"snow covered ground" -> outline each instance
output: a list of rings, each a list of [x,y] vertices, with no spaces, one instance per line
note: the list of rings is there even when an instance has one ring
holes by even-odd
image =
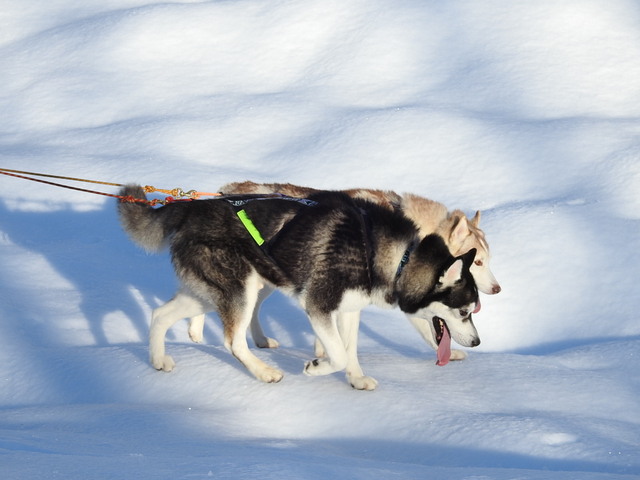
[[[628,479],[640,477],[640,326],[635,309],[640,293],[640,9],[634,0],[446,1],[397,0],[205,1],[108,0],[93,2],[39,0],[3,3],[0,13],[0,167],[111,181],[210,191],[231,180],[284,181],[326,188],[372,187],[421,194],[472,214],[478,208],[493,252],[492,268],[504,292],[483,298],[483,309],[475,318],[483,343],[464,361],[436,368],[434,355],[399,312],[367,308],[361,331],[361,363],[381,384],[375,392],[351,391],[341,374],[311,379],[300,372],[312,349],[312,332],[301,310],[286,297],[275,295],[264,306],[264,325],[282,347],[256,354],[287,373],[282,383],[268,386],[253,379],[224,349],[216,315],[208,316],[203,346],[189,343],[185,321],[169,332],[169,348],[179,365],[171,374],[155,372],[147,362],[146,340],[150,311],[172,296],[176,283],[166,254],[147,255],[132,244],[118,227],[114,200],[0,176],[0,469],[3,479],[410,479]]]

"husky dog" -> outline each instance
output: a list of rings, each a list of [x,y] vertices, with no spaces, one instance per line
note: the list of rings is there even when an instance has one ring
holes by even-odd
[[[249,196],[172,203],[157,209],[133,200],[146,198],[140,186],[126,186],[121,193],[126,199],[118,204],[122,226],[134,241],[149,250],[158,250],[168,244],[181,287],[172,300],[153,311],[150,329],[150,361],[156,369],[170,371],[175,365],[173,358],[165,353],[165,333],[175,322],[186,317],[197,317],[216,309],[222,321],[225,347],[257,378],[265,382],[279,382],[284,374],[258,359],[248,348],[246,334],[260,290],[265,283],[297,298],[308,315],[311,325],[327,356],[305,363],[304,374],[324,375],[346,369],[347,380],[356,389],[375,389],[377,382],[364,374],[357,360],[357,327],[345,322],[339,327],[336,320],[338,312],[357,312],[370,303],[385,307],[395,306],[452,337],[463,346],[477,346],[480,341],[470,314],[479,306],[478,291],[469,269],[476,254],[475,249],[457,258],[451,255],[443,239],[435,233],[420,240],[417,227],[404,216],[374,203],[336,192],[316,193],[303,200],[286,197],[276,198]]]
[[[370,201],[388,209],[401,212],[418,226],[420,239],[434,232],[443,237],[452,255],[457,257],[473,249],[477,251],[470,269],[479,290],[486,294],[498,294],[502,289],[489,268],[490,252],[484,233],[479,227],[480,215],[479,210],[470,221],[460,209],[449,212],[443,204],[412,194],[399,195],[395,192],[369,189],[350,189],[343,192],[351,197]],[[221,194],[269,194],[278,193],[294,197],[304,198],[320,191],[312,188],[282,183],[261,184],[247,181],[230,183],[220,188]],[[441,330],[419,318],[408,315],[407,317],[424,339],[438,354],[438,365],[444,365],[450,360],[463,360],[466,356],[465,352],[451,349],[448,355],[446,332],[443,344]],[[251,331],[254,342],[259,348],[277,348],[278,342],[264,334],[259,319],[260,304],[274,291],[267,286],[260,292],[251,323]],[[192,341],[201,342],[203,337],[204,316],[191,318],[189,332]],[[345,312],[340,314],[340,319],[345,316],[351,316],[350,323],[357,322],[359,312]],[[316,355],[322,356],[322,345],[316,341]]]

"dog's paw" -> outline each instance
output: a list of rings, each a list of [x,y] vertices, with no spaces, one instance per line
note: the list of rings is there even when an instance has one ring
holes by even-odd
[[[260,372],[257,376],[258,379],[266,383],[277,383],[281,381],[284,375],[282,371],[276,369],[271,367],[267,367]]]
[[[202,343],[203,339],[203,332],[202,328],[195,327],[192,325],[190,325],[188,331],[189,336],[192,341],[196,343]]]
[[[347,380],[354,389],[359,390],[365,390],[370,391],[375,390],[378,384],[377,380],[373,378],[368,376],[352,377],[347,376]]]
[[[151,358],[151,362],[153,366],[156,370],[161,370],[167,372],[172,371],[175,366],[175,362],[170,355],[165,355],[159,358]]]
[[[279,342],[273,338],[267,337],[262,338],[264,339],[256,340],[255,343],[258,348],[278,348],[279,346]]]
[[[467,358],[467,354],[464,351],[452,349],[451,351],[450,360],[453,361],[458,361],[465,360],[463,359]]]
[[[324,359],[315,359],[305,363],[305,366],[303,372],[306,375],[311,376],[315,376],[326,375],[335,372],[335,369],[331,365],[328,360]]]

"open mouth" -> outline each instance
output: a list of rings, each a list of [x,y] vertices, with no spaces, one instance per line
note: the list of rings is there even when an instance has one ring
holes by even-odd
[[[436,365],[443,366],[449,362],[451,355],[451,339],[449,329],[444,320],[437,316],[432,318],[432,322],[435,330],[435,338],[438,345],[437,352],[437,360]]]

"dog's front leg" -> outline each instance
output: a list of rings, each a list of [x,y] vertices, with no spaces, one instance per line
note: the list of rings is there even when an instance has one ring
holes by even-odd
[[[378,382],[373,378],[365,375],[359,363],[357,352],[357,348],[360,318],[360,310],[353,312],[349,312],[339,313],[337,319],[339,332],[346,350],[347,356],[346,374],[347,380],[354,389],[361,390],[374,390],[377,386]]]
[[[324,346],[326,357],[321,359],[315,359],[305,364],[304,373],[311,376],[327,375],[344,369],[347,364],[347,353],[336,324],[335,317],[330,314],[313,314],[309,313],[310,322],[317,337]]]

